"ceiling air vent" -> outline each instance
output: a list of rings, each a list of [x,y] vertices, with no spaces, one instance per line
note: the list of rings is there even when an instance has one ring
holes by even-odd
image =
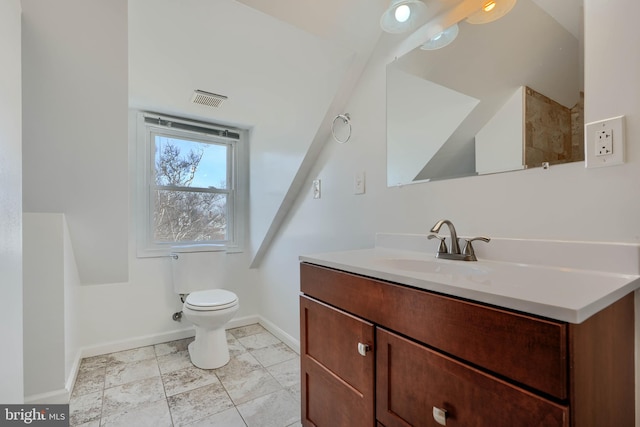
[[[200,90],[195,90],[192,98],[192,102],[194,103],[216,108],[221,106],[222,102],[227,99],[227,96],[221,95]]]

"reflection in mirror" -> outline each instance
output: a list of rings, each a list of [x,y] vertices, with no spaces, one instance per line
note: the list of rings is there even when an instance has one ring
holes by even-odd
[[[387,181],[389,186],[418,182],[508,171],[540,166],[545,162],[556,164],[583,160],[582,0],[562,1],[563,5],[571,4],[575,6],[572,10],[557,11],[545,6],[558,7],[558,1],[534,0],[519,0],[512,10],[501,19],[484,25],[474,25],[464,21],[459,22],[459,35],[449,46],[438,50],[415,49],[387,66]]]

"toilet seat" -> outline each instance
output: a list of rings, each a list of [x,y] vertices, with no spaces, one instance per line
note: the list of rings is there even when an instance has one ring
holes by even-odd
[[[230,308],[238,304],[238,297],[233,292],[221,289],[214,289],[212,290],[197,291],[189,294],[186,299],[184,305],[187,308],[198,311],[216,311]]]

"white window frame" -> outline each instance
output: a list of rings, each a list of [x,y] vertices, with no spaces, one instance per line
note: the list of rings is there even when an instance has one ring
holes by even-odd
[[[242,252],[244,247],[245,229],[245,212],[247,203],[248,187],[247,130],[240,129],[148,112],[139,112],[137,116],[136,155],[137,153],[136,223],[137,257],[165,256],[175,253],[213,251]],[[153,214],[156,187],[154,174],[155,168],[155,135],[179,138],[190,138],[204,142],[221,143],[228,146],[227,189],[218,192],[227,193],[227,234],[229,239],[225,241],[195,242],[155,242],[153,236],[154,219]],[[202,131],[171,128],[172,124],[182,124],[199,127]],[[240,136],[237,138],[225,137],[227,131]]]

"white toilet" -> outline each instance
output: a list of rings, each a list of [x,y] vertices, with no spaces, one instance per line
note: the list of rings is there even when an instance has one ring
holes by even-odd
[[[183,305],[183,317],[195,325],[196,334],[195,339],[188,347],[191,360],[194,365],[202,369],[214,369],[226,365],[230,359],[226,335],[225,326],[234,316],[238,310],[239,304],[236,294],[227,290],[218,289],[190,292]]]
[[[181,262],[174,258],[174,289],[179,294],[188,294],[184,302],[182,312],[183,318],[195,325],[195,340],[189,344],[188,349],[191,361],[197,367],[203,369],[214,369],[224,366],[230,359],[225,328],[226,324],[234,317],[239,307],[239,301],[236,294],[228,290],[220,289],[199,290],[194,292],[185,291],[190,287],[190,281],[182,274],[175,275],[177,271],[185,270],[184,265],[180,266]]]

